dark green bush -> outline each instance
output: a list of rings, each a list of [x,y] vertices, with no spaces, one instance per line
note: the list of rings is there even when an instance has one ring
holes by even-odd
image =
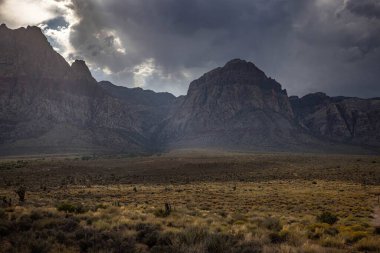
[[[285,231],[281,231],[279,232],[274,232],[269,234],[269,236],[271,243],[278,244],[278,243],[282,243],[286,242],[286,241],[288,237],[288,233]]]
[[[87,161],[92,159],[92,157],[90,156],[84,156],[80,158],[82,159],[81,160]]]
[[[51,245],[45,240],[32,240],[31,244],[30,245],[30,252],[33,253],[48,253],[50,251]]]
[[[19,200],[20,202],[24,202],[25,200],[26,188],[25,186],[21,186],[15,191],[19,198]]]
[[[57,206],[57,208],[58,211],[63,211],[67,213],[78,213],[76,214],[84,213],[88,211],[88,209],[87,209],[81,205],[76,205],[68,203],[63,203]]]
[[[11,233],[12,229],[12,223],[6,220],[1,220],[0,218],[0,237],[5,236],[6,236]]]
[[[333,214],[329,212],[323,212],[321,215],[317,216],[317,220],[320,222],[325,223],[332,225],[336,223],[339,219],[338,219],[337,215]]]
[[[137,236],[136,237],[137,242],[143,243],[150,247],[150,248],[156,245],[158,242],[160,234],[159,233],[159,227],[155,225],[149,224],[145,224],[141,223],[136,225]]]
[[[2,208],[0,208],[0,219],[6,219],[7,217],[7,215],[4,209]]]
[[[33,222],[33,221],[29,216],[25,215],[23,216],[21,216],[17,223],[17,229],[20,231],[27,231],[31,229]]]

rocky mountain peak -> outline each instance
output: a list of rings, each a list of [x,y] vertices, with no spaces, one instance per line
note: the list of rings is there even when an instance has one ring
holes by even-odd
[[[286,94],[286,91],[282,89],[280,84],[273,79],[267,77],[263,71],[259,69],[256,65],[251,62],[239,59],[234,59],[226,63],[223,67],[217,68],[205,74],[201,77],[190,84],[189,90],[189,94],[196,91],[198,89],[202,89],[206,84],[209,90],[213,87],[219,86],[223,86],[235,89],[237,85],[242,89],[246,86],[255,86],[260,89],[267,90],[274,90],[279,93],[283,93]]]
[[[2,23],[0,26],[0,30],[3,29],[10,29],[5,25],[7,24]]]
[[[259,69],[256,65],[251,62],[239,59],[233,59],[225,64],[225,66],[221,69],[224,71],[232,71],[245,72],[249,72],[261,75],[265,75],[264,72]]]
[[[240,110],[249,108],[253,109],[270,110],[277,112],[281,112],[291,118],[293,114],[288,98],[286,90],[283,90],[280,84],[273,79],[267,77],[264,72],[259,69],[253,63],[238,59],[234,59],[226,63],[223,67],[217,68],[205,74],[201,77],[190,84],[189,90],[184,105],[195,110],[205,111],[204,107],[215,112],[220,111],[224,115],[227,111],[233,115]]]
[[[76,60],[72,63],[71,68],[71,72],[73,76],[77,79],[87,79],[85,80],[93,79],[92,75],[85,61],[83,60]]]

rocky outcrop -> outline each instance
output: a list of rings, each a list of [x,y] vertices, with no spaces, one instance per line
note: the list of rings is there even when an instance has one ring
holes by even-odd
[[[208,147],[221,148],[225,147],[237,149],[257,149],[272,150],[287,149],[294,150],[300,142],[309,141],[308,136],[304,135],[301,128],[295,123],[293,111],[288,98],[286,90],[282,89],[280,84],[268,77],[252,63],[236,59],[229,62],[223,67],[212,70],[190,84],[189,90],[182,102],[161,126],[160,131],[161,143],[169,143],[170,148],[181,147]]]
[[[84,61],[77,60],[70,66],[59,54],[55,52],[39,29],[35,27],[22,28],[15,30],[9,29],[3,25],[0,29],[0,140],[1,147],[0,152],[4,153],[23,152],[27,150],[31,152],[71,152],[84,151],[115,152],[143,152],[155,149],[150,143],[149,129],[152,125],[152,119],[155,113],[146,114],[146,110],[140,108],[145,104],[131,104],[107,94],[92,76]]]
[[[85,62],[77,59],[71,66],[53,49],[38,27],[29,27],[12,30],[1,24],[0,29],[0,154],[22,153],[95,152],[152,152],[180,148],[212,148],[241,150],[342,152],[362,150],[362,146],[380,149],[380,99],[364,99],[340,97],[329,97],[322,93],[311,94],[301,98],[289,96],[279,83],[269,77],[252,63],[237,59],[230,61],[223,67],[214,69],[191,83],[187,95],[176,98],[170,94],[115,86],[109,82],[97,82],[92,76]]]
[[[372,146],[380,146],[380,99],[365,99],[345,97],[330,97],[323,93],[316,93],[307,95],[301,98],[295,97],[290,98],[291,103],[296,115],[297,119],[302,126],[316,136],[325,138],[339,142]]]

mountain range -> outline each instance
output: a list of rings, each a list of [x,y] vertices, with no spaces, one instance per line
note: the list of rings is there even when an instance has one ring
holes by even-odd
[[[231,60],[223,66],[210,71],[191,83],[185,96],[176,97],[169,93],[158,93],[148,90],[118,86],[106,81],[96,82],[84,61],[77,60],[70,65],[52,47],[39,28],[35,27],[20,28],[13,30],[1,24],[0,29],[0,154],[81,153],[154,153],[180,148],[206,148],[249,151],[326,152],[357,153],[380,152],[380,98],[366,99],[350,97],[330,97],[323,93],[313,93],[303,97],[289,96],[277,81],[269,77],[252,63],[238,59]]]

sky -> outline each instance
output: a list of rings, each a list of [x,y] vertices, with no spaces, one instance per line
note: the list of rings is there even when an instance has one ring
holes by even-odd
[[[321,91],[333,96],[337,95],[367,97],[380,97],[380,0],[167,0],[0,0],[0,22],[12,28],[30,25],[40,26],[54,48],[69,62],[79,59],[85,60],[97,80],[108,80],[118,85],[171,92],[176,95],[186,94],[190,82],[215,67],[222,66],[231,59],[240,58],[253,62],[269,76],[277,80],[292,95],[302,96],[308,93]]]

